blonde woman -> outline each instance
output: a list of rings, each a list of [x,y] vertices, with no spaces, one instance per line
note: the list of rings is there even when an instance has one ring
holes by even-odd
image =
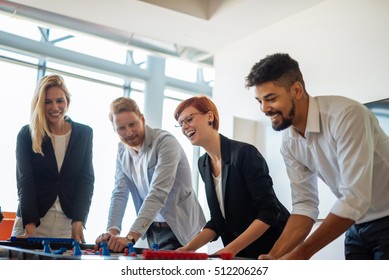
[[[88,126],[74,122],[66,115],[71,100],[69,92],[62,77],[57,75],[44,76],[39,82],[32,99],[31,108],[30,124],[22,127],[17,137],[16,157],[17,161],[17,186],[19,201],[17,216],[13,230],[12,236],[21,237],[28,237],[33,236],[59,238],[73,238],[80,242],[85,242],[83,232],[89,211],[94,187],[94,173],[92,161],[92,150],[93,130]]]

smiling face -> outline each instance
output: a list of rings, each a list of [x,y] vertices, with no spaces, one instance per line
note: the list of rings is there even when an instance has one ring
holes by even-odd
[[[65,93],[60,87],[55,86],[50,88],[46,91],[45,102],[45,116],[49,127],[53,128],[58,127],[63,125],[64,121],[64,117],[68,109],[68,102]]]
[[[113,125],[114,129],[118,134],[121,141],[125,144],[134,149],[138,151],[142,147],[145,137],[145,121],[143,115],[139,116],[136,113],[127,111],[124,111],[113,115]]]
[[[184,135],[188,138],[192,145],[203,146],[202,144],[205,139],[209,133],[209,131],[213,129],[212,125],[209,125],[208,122],[213,120],[212,119],[211,113],[202,113],[192,106],[189,106],[182,111],[178,119],[178,122],[181,126],[182,131]]]
[[[284,87],[278,86],[273,82],[267,82],[256,86],[255,97],[260,104],[262,113],[263,111],[266,116],[270,117],[272,124],[273,130],[279,131],[285,129],[294,124],[296,112],[296,106],[294,98],[294,89],[293,85],[289,91]]]

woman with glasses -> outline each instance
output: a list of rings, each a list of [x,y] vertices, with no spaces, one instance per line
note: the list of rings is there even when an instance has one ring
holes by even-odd
[[[278,200],[273,189],[273,185],[266,162],[258,150],[252,145],[227,138],[218,132],[219,124],[219,115],[215,105],[207,96],[196,96],[181,102],[176,109],[174,115],[183,133],[193,145],[203,147],[207,152],[198,159],[198,168],[205,185],[206,195],[210,213],[210,219],[200,233],[187,244],[178,250],[185,251],[195,251],[206,244],[221,237],[225,247],[216,253],[230,253],[234,256],[257,259],[260,254],[268,253],[280,235],[289,216],[289,212]]]

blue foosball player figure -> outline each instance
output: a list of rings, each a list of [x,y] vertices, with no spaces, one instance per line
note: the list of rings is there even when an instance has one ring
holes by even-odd
[[[130,242],[130,244],[129,242],[127,246],[128,248],[130,257],[131,256],[136,256],[136,252],[134,248],[134,244]]]
[[[108,248],[107,242],[101,242],[102,254],[104,256],[110,256],[110,252]]]
[[[63,253],[67,251],[67,248],[65,247],[61,247],[60,249],[53,251],[54,254],[59,255],[63,255]]]
[[[44,247],[44,253],[46,253],[51,254],[52,252],[51,248],[50,247],[50,242],[48,240],[44,240],[43,242],[42,240],[42,243]]]
[[[81,251],[79,243],[77,241],[73,241],[73,256],[78,256],[82,255],[82,251]]]

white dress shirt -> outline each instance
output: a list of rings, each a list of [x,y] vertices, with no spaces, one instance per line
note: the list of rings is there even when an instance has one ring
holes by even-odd
[[[131,173],[132,174],[134,183],[138,190],[140,197],[145,200],[150,190],[150,184],[148,179],[147,170],[148,162],[147,157],[147,153],[145,152],[144,143],[141,148],[137,153],[133,148],[128,148],[128,150],[131,154],[131,157],[129,158]],[[156,217],[153,221],[160,222],[165,222],[165,220],[158,210]]]
[[[64,135],[53,135],[52,139],[52,143],[57,163],[58,172],[60,172],[62,166],[66,151],[69,141],[71,133],[71,129],[69,132]],[[56,211],[63,212],[60,203],[58,195],[57,198],[51,209]]]
[[[331,210],[332,213],[344,218],[348,218],[360,223],[378,219],[389,215],[389,139],[380,126],[374,114],[363,105],[345,97],[335,96],[325,96],[313,97],[309,96],[309,104],[308,117],[306,126],[305,137],[300,136],[294,128],[290,127],[283,132],[283,141],[281,150],[286,166],[292,189],[293,214],[307,215],[316,221],[319,213],[318,207],[319,201],[318,196],[317,177],[321,178],[330,188],[337,198]]]
[[[219,176],[216,177],[212,174],[213,179],[216,193],[222,215],[225,219],[224,201],[223,200],[222,189],[222,185],[221,180],[222,176],[220,172]]]

